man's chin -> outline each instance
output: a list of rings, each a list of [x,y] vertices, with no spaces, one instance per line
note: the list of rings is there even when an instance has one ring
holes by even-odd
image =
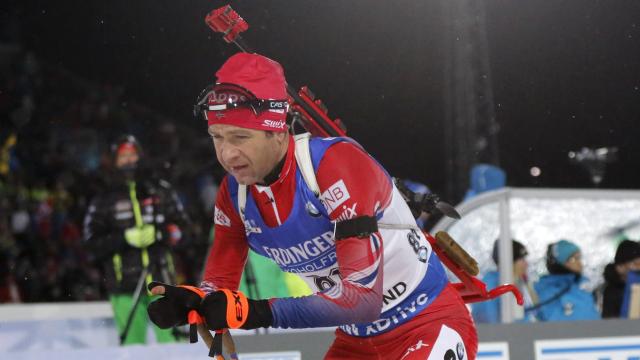
[[[258,181],[254,177],[248,176],[239,176],[235,178],[237,179],[236,180],[239,184],[248,186],[256,184]]]

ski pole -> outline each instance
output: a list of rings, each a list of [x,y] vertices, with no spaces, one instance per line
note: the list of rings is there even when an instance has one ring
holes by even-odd
[[[148,267],[144,267],[138,280],[134,293],[134,298],[133,305],[128,315],[126,324],[120,337],[120,344],[123,345],[126,338],[131,327],[133,320],[134,315],[138,305],[140,302],[145,281],[145,279],[149,271]]]

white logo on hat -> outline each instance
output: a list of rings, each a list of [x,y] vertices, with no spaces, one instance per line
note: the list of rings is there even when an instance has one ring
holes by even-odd
[[[285,121],[281,120],[269,120],[267,119],[263,121],[263,126],[276,129],[282,129],[285,127],[286,123]]]

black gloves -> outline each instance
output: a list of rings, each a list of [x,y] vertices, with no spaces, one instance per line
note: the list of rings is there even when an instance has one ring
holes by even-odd
[[[254,300],[248,299],[242,292],[223,289],[211,293],[205,297],[200,306],[199,314],[205,319],[208,328],[212,330],[227,328],[255,329],[261,327],[268,327],[272,325],[273,319],[272,313],[269,305],[268,300]]]
[[[205,320],[207,327],[211,330],[219,330],[227,328],[233,328],[252,329],[271,326],[273,318],[269,304],[267,300],[250,300],[243,293],[224,289],[213,292],[205,296],[204,292],[198,288],[187,286],[173,286],[157,282],[151,282],[148,287],[150,291],[157,286],[164,286],[165,292],[163,297],[151,303],[148,307],[148,313],[151,321],[159,327],[164,329],[189,323],[193,324],[201,321],[191,318],[199,314]]]
[[[173,286],[158,282],[151,282],[148,286],[150,291],[157,286],[164,286],[165,292],[163,297],[151,303],[147,308],[149,317],[154,324],[163,329],[184,325],[189,321],[189,313],[192,309],[198,311],[204,294],[200,289],[188,286]]]

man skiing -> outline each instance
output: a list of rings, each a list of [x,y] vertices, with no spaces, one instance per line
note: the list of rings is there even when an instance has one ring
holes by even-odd
[[[197,105],[208,124],[218,160],[228,173],[221,185],[214,208],[216,240],[208,258],[201,288],[206,294],[202,300],[189,289],[152,283],[152,292],[166,296],[148,307],[152,321],[163,327],[184,323],[188,311],[195,310],[204,318],[209,329],[236,328],[251,329],[259,327],[302,328],[337,326],[336,338],[324,359],[359,359],[384,357],[391,359],[442,359],[453,353],[457,359],[476,359],[477,334],[469,313],[457,291],[449,284],[443,266],[427,240],[417,227],[411,212],[385,170],[359,144],[348,138],[323,138],[293,137],[287,132],[286,119],[288,105],[284,72],[277,62],[256,54],[239,53],[229,58],[216,74],[216,84],[206,90]],[[249,248],[277,263],[282,270],[299,275],[314,291],[313,295],[294,298],[248,299],[237,289]]]

